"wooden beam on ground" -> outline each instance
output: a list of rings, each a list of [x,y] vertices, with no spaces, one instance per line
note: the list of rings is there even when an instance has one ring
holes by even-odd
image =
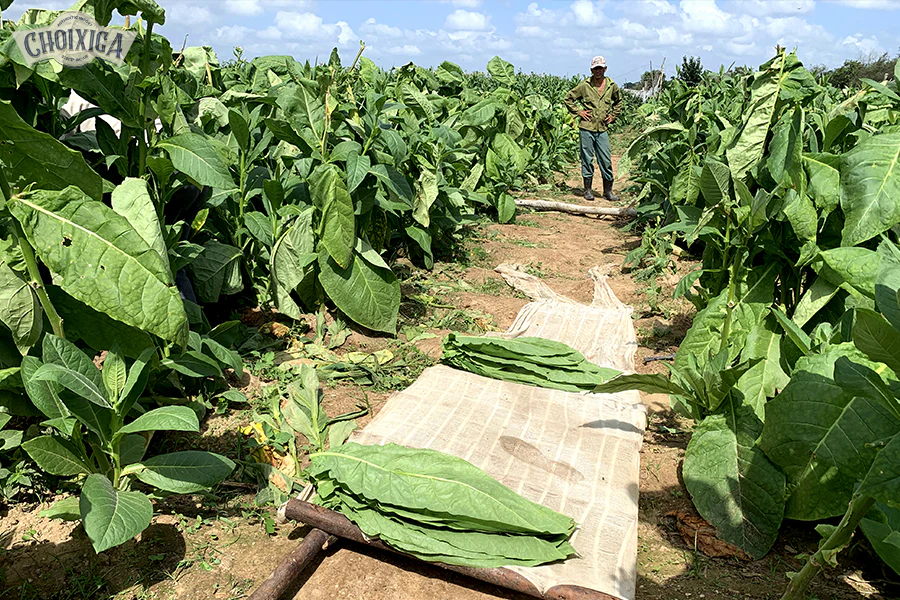
[[[529,208],[537,210],[543,210],[563,212],[574,214],[589,214],[606,216],[629,217],[636,217],[636,210],[631,206],[620,208],[610,208],[557,202],[535,199],[515,199],[515,204],[524,208]]]
[[[314,527],[301,546],[289,555],[263,585],[251,596],[249,600],[269,600],[277,597],[274,593],[282,593],[290,587],[303,569],[321,549],[328,534],[390,552],[415,560],[420,560],[398,551],[380,541],[367,538],[355,524],[339,513],[296,499],[291,499],[278,512],[287,519],[297,521]],[[506,568],[474,568],[428,562],[429,564],[543,600],[617,600],[606,594],[575,585],[557,585],[542,593],[526,578]],[[308,538],[314,538],[308,543]]]

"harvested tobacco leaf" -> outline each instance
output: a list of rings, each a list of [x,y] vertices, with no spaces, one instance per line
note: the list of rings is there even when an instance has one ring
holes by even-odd
[[[309,473],[317,488],[316,503],[344,514],[368,536],[380,538],[386,544],[424,560],[475,567],[493,567],[513,565],[532,566],[565,559],[576,552],[568,541],[575,527],[573,519],[524,498],[463,459],[434,450],[409,448],[393,444],[369,446],[349,442],[324,452],[311,453]]]
[[[737,558],[741,560],[750,561],[751,557],[739,548],[718,538],[715,530],[709,523],[700,517],[689,512],[677,510],[665,514],[666,517],[672,517],[676,519],[676,526],[685,544],[698,550],[709,557]]]
[[[591,390],[610,379],[622,373],[618,370],[600,367],[590,362],[577,350],[560,342],[534,337],[525,337],[510,339],[491,337],[465,336],[450,332],[444,340],[442,361],[454,367],[487,377],[535,386],[575,392]]]

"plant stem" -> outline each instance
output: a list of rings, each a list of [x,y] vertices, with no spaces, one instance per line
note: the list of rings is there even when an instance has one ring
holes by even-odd
[[[139,108],[139,117],[142,129],[139,139],[139,169],[138,176],[142,178],[146,171],[147,147],[149,137],[146,119],[146,107],[149,94],[149,90],[144,90]],[[149,77],[150,51],[151,53],[153,21],[147,21],[147,26],[144,38],[144,51],[141,63],[141,71],[144,78]]]
[[[19,222],[13,218],[14,231],[24,258],[30,280],[28,284],[34,289],[51,325],[54,334],[61,338],[65,338],[62,319],[57,312],[51,302],[44,286],[33,250],[26,238]],[[0,170],[0,192],[3,198],[4,204],[12,198],[11,188],[1,167]]]
[[[14,220],[15,233],[26,264],[27,271],[30,279],[29,284],[34,290],[37,295],[43,309],[47,316],[54,334],[61,338],[65,338],[63,324],[63,320],[58,314],[49,297],[45,288],[38,268],[37,261],[32,248],[30,244],[27,240],[18,222]]]
[[[847,511],[838,526],[827,540],[823,542],[817,552],[810,556],[801,571],[793,576],[781,600],[803,600],[806,596],[806,588],[827,563],[827,555],[839,552],[848,545],[853,534],[862,519],[875,503],[874,498],[863,496],[852,499]]]

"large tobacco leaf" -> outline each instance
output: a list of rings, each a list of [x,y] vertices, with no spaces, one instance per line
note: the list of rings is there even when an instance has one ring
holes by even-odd
[[[352,258],[356,230],[353,202],[348,191],[340,170],[334,164],[327,164],[318,168],[310,177],[310,196],[320,212],[318,236],[322,244],[336,264],[342,269],[349,268]]]
[[[900,222],[900,205],[896,200],[900,195],[900,133],[890,133],[867,138],[842,157],[841,176],[842,195],[841,207],[845,217],[842,239],[842,246],[856,246],[884,232]]]
[[[876,504],[862,520],[860,526],[866,537],[881,558],[900,577],[900,509],[892,508],[883,504]]]
[[[210,240],[204,244],[204,250],[191,264],[190,268],[194,277],[193,282],[198,299],[202,302],[217,302],[220,295],[227,295],[236,293],[243,289],[243,284],[240,269],[240,260],[243,253],[237,248],[214,240]]]
[[[769,460],[755,442],[764,426],[753,407],[731,394],[720,406],[717,412],[706,417],[695,430],[685,454],[683,472],[685,484],[701,516],[713,525],[722,539],[738,546],[756,559],[765,555],[776,539],[784,515],[785,478],[780,469]]]
[[[121,544],[137,535],[148,527],[152,518],[153,508],[149,498],[140,492],[128,492],[116,490],[104,475],[92,474],[87,477],[82,488],[80,500],[80,512],[84,529],[97,553]]]
[[[338,309],[355,322],[372,330],[390,333],[395,333],[400,300],[400,285],[396,277],[390,269],[372,265],[369,261],[363,259],[359,251],[354,251],[349,267],[345,269],[341,268],[324,248],[318,250],[319,281],[326,293],[334,302]],[[362,240],[357,239],[357,247],[363,249]]]
[[[38,340],[43,330],[42,321],[43,314],[37,296],[32,288],[11,269],[6,262],[0,262],[0,321],[9,328],[16,345],[24,355]]]
[[[165,150],[176,169],[184,173],[199,184],[225,190],[235,189],[236,186],[227,166],[212,144],[206,136],[196,133],[182,133],[161,141],[156,145],[161,149]]]
[[[127,178],[112,192],[112,207],[114,211],[126,218],[135,230],[150,247],[157,252],[164,263],[168,264],[167,248],[155,206],[149,193],[146,180],[135,178]]]
[[[333,480],[356,495],[369,501],[401,507],[411,511],[435,514],[476,531],[518,533],[541,535],[568,535],[575,529],[572,519],[524,498],[463,459],[428,449],[413,449],[391,444],[371,447],[349,442],[335,449],[312,454],[310,472],[313,477],[326,477]]]
[[[85,161],[81,153],[69,148],[46,133],[36,130],[21,119],[10,102],[0,100],[0,136],[6,143],[0,145],[0,158],[12,176],[8,177],[14,185],[19,177],[23,178],[25,184],[38,182],[41,189],[60,190],[75,185],[94,200],[101,200],[103,192],[103,180]]]
[[[592,391],[599,385],[622,373],[615,369],[600,367],[586,360],[580,352],[563,343],[539,338],[518,338],[509,340],[493,337],[462,336],[451,332],[444,340],[442,360],[452,366],[491,378],[536,386],[575,392]]]
[[[276,242],[273,249],[270,267],[270,287],[274,304],[279,311],[294,319],[300,319],[303,312],[291,296],[291,292],[298,289],[301,299],[309,299],[311,294],[303,292],[313,285],[316,257],[315,250],[315,239],[312,228],[312,209],[307,209],[296,218]]]
[[[776,271],[774,265],[768,267],[753,280],[736,282],[735,287],[736,300],[731,312],[731,322],[729,343],[737,348],[742,348],[749,334],[766,316],[773,299]],[[679,347],[674,364],[676,368],[682,369],[688,366],[688,355],[693,355],[701,367],[706,364],[709,353],[717,353],[720,349],[725,320],[728,313],[729,290],[725,289],[697,314],[691,327]]]
[[[168,265],[135,230],[127,220],[100,202],[92,200],[76,187],[69,187],[60,192],[40,191],[14,198],[9,204],[10,211],[19,220],[29,241],[42,261],[59,277],[59,284],[68,294],[112,318],[154,334],[166,340],[183,344],[187,335],[187,319],[179,293],[172,280]]]
[[[796,364],[791,381],[780,394],[766,404],[766,418],[759,444],[773,462],[781,467],[787,476],[790,493],[785,512],[787,518],[802,520],[818,520],[843,514],[858,482],[868,470],[877,452],[875,444],[900,432],[900,423],[883,403],[865,396],[859,396],[843,388],[836,379],[835,366],[841,357],[850,358],[854,363],[879,368],[851,344],[840,344],[829,348],[824,353],[802,358]]]

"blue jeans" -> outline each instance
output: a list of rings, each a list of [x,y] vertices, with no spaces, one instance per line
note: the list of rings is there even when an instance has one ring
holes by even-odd
[[[613,173],[611,159],[611,153],[608,132],[596,132],[579,129],[580,141],[580,153],[582,168],[582,174],[584,178],[593,178],[594,168],[593,162],[595,154],[603,179],[609,181],[613,180]]]

